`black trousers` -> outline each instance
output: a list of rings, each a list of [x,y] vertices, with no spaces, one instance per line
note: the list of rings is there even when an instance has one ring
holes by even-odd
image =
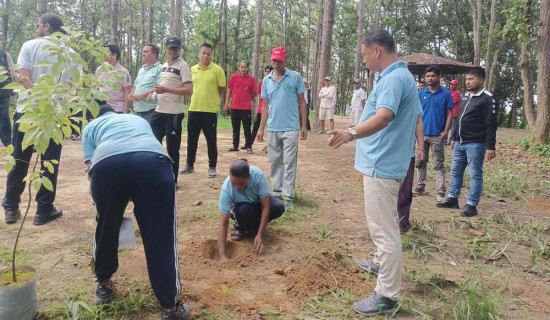
[[[187,149],[187,164],[193,166],[195,162],[198,145],[198,141],[201,129],[205,137],[207,143],[209,163],[209,167],[215,168],[217,164],[217,159],[218,155],[217,148],[217,113],[188,111],[188,123],[187,128],[188,132]]]
[[[173,161],[173,172],[175,181],[177,184],[179,166],[182,131],[182,122],[184,118],[184,114],[173,114],[159,113],[155,111],[150,115],[150,119],[149,123],[155,136],[160,143],[162,143],[163,138],[166,137],[166,146],[168,154]]]
[[[243,110],[231,109],[231,118],[233,133],[233,147],[238,149],[240,140],[240,134],[241,122],[242,124],[243,130],[245,138],[245,148],[252,148],[251,119],[252,114],[251,110]]]
[[[11,144],[12,140],[11,121],[9,113],[9,108],[10,96],[0,97],[0,139],[3,145],[7,146]]]
[[[261,220],[261,202],[255,203],[241,202],[235,204],[233,210],[236,222],[234,225],[235,229],[243,232],[256,233],[259,228]],[[269,221],[279,218],[285,211],[283,203],[270,194],[269,199],[270,212]]]
[[[96,219],[97,223],[94,241],[93,254],[95,265],[95,280],[99,282],[108,280],[118,268],[118,243],[120,227],[125,209],[131,196],[134,206],[134,214],[138,223],[143,241],[149,276],[153,290],[162,307],[169,308],[174,306],[176,296],[181,290],[181,285],[179,279],[179,268],[177,242],[177,214],[175,210],[175,187],[171,161],[167,157],[151,152],[136,152],[112,156],[102,160],[94,165],[90,171],[91,193],[97,212]]]
[[[254,121],[253,128],[251,134],[251,144],[252,146],[255,141],[257,134],[261,121],[261,113],[257,113]]]
[[[22,113],[17,113],[14,115],[13,138],[14,153],[12,154],[16,161],[15,165],[7,175],[6,194],[2,204],[4,208],[13,209],[18,209],[21,199],[21,195],[25,189],[25,183],[22,179],[27,175],[30,162],[34,151],[33,146],[29,146],[24,150],[22,150],[22,143],[25,133],[19,131],[19,125],[17,121],[22,115]],[[41,170],[44,171],[43,176],[48,178],[52,183],[54,192],[47,190],[43,185],[36,194],[37,210],[38,213],[50,213],[53,209],[53,203],[55,199],[59,165],[59,161],[61,153],[62,146],[57,144],[52,140],[50,140],[49,146],[41,157]],[[44,166],[42,161],[47,160],[57,160],[58,164],[52,164],[54,167],[54,173],[50,173]]]

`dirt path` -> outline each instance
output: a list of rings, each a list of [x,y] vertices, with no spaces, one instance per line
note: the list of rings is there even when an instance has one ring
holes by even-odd
[[[231,143],[231,132],[221,130],[218,141],[219,154],[218,177],[207,179],[207,161],[205,140],[201,137],[194,173],[180,177],[180,189],[177,196],[180,259],[183,296],[190,303],[196,318],[216,319],[229,314],[236,319],[276,318],[291,319],[296,316],[331,319],[358,318],[348,310],[351,302],[370,292],[376,280],[354,268],[353,260],[370,256],[375,248],[369,240],[364,215],[361,175],[353,169],[355,143],[349,144],[336,151],[326,148],[326,136],[310,135],[300,146],[298,164],[298,199],[296,207],[288,212],[278,221],[268,226],[266,255],[256,256],[250,239],[229,245],[230,262],[222,264],[216,260],[217,198],[230,161],[237,157],[244,157],[268,174],[269,163],[260,143],[254,146],[255,154],[225,152]],[[506,304],[502,313],[513,319],[550,319],[549,272],[535,272],[529,266],[533,242],[520,237],[510,245],[507,252],[514,264],[513,270],[505,258],[476,263],[469,252],[468,239],[493,236],[492,240],[501,241],[496,232],[504,222],[494,218],[484,221],[489,216],[505,217],[503,213],[521,221],[535,220],[539,225],[550,224],[550,202],[547,197],[529,201],[504,197],[484,197],[479,207],[481,217],[470,220],[459,217],[458,211],[435,209],[433,195],[413,199],[411,216],[418,222],[409,240],[415,241],[426,234],[444,250],[432,249],[424,256],[418,246],[406,252],[402,295],[404,310],[396,316],[400,319],[421,319],[416,309],[430,315],[430,309],[444,308],[419,279],[421,273],[432,276],[448,295],[458,290],[459,284],[469,279],[484,279],[491,291],[506,287],[501,299],[519,299]],[[26,224],[20,246],[24,250],[23,259],[38,270],[41,319],[64,318],[71,300],[81,300],[91,305],[94,285],[89,267],[91,246],[95,224],[94,210],[82,161],[80,142],[66,141],[62,155],[56,205],[64,211],[63,219],[41,227]],[[128,308],[137,307],[136,319],[157,319],[158,312],[149,286],[143,248],[140,244],[138,250],[120,252],[120,266],[115,278],[118,292]],[[10,247],[17,228],[0,223],[0,254]],[[499,131],[499,141],[524,132]],[[6,174],[0,171],[0,194],[4,195]],[[485,267],[476,278],[474,266],[479,264]],[[338,117],[337,126],[344,128],[347,120]],[[185,140],[182,145],[182,162],[185,158]],[[502,275],[490,278],[498,270],[504,270]],[[432,190],[435,184],[431,180],[427,187]],[[130,203],[126,215],[132,216]],[[35,210],[32,206],[30,216],[32,220]],[[548,240],[548,229],[542,232]],[[114,313],[110,317],[121,318]]]

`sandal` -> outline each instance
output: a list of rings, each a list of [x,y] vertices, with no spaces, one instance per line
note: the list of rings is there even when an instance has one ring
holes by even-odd
[[[233,147],[229,149],[227,150],[231,152],[238,151],[239,151],[239,149],[235,147]]]
[[[253,154],[253,152],[252,148],[248,148],[246,149],[248,154]]]
[[[233,230],[230,235],[232,241],[238,241],[242,240],[243,236],[243,233],[241,231],[237,230]]]

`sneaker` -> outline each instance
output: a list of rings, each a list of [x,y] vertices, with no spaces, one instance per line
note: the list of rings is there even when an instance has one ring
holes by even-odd
[[[54,206],[51,211],[46,213],[43,213],[37,212],[34,219],[33,224],[36,225],[43,225],[58,218],[62,216],[63,214],[62,210],[57,210]]]
[[[439,204],[439,202],[442,202],[446,200],[445,194],[443,193],[438,193],[437,198],[436,196],[436,200]]]
[[[461,216],[470,217],[472,217],[478,215],[477,209],[476,206],[471,206],[473,205],[466,204],[462,211],[461,212]]]
[[[112,285],[102,286],[98,286],[95,291],[95,304],[98,305],[106,304],[112,302],[114,299],[114,294],[113,285],[111,284]]]
[[[5,208],[5,220],[6,224],[12,224],[16,222],[20,218],[21,214],[19,209],[11,209]]]
[[[188,164],[186,164],[182,170],[181,169],[180,174],[186,174],[194,172],[194,166],[192,166]]]
[[[423,186],[417,186],[412,192],[413,196],[417,196],[426,194],[425,187]]]
[[[379,270],[379,266],[376,265],[374,261],[375,260],[363,260],[358,262],[358,266],[362,269],[368,272],[373,274],[378,275]]]
[[[174,309],[163,309],[161,313],[161,320],[189,320],[190,318],[190,309],[188,305],[183,303],[183,302],[178,300],[176,304],[176,308]]]
[[[459,207],[458,198],[452,197],[447,197],[446,199],[442,201],[437,203],[436,206],[440,208],[451,208],[458,209]]]
[[[354,303],[354,310],[358,313],[367,316],[387,314],[393,314],[397,310],[398,304],[397,302],[382,296],[375,291],[373,291],[370,296],[364,299]]]
[[[214,167],[210,167],[208,171],[208,177],[211,178],[215,177],[217,174],[216,168]]]

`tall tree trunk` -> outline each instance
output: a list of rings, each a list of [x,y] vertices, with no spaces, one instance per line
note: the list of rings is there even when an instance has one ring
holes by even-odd
[[[307,17],[308,21],[307,30],[307,45],[306,66],[306,71],[305,76],[306,74],[306,79],[310,84],[310,68],[311,48],[311,1],[308,1],[308,8]]]
[[[119,1],[117,0],[109,0],[110,19],[111,27],[111,39],[110,39],[112,44],[119,44],[118,20],[119,12]]]
[[[241,12],[242,0],[238,0],[237,13],[237,17],[235,33],[234,38],[234,50],[233,54],[232,69],[236,72],[238,69],[238,65],[237,67],[238,62],[239,42],[240,25],[241,19]]]
[[[481,34],[482,4],[482,0],[468,0],[469,3],[472,10],[473,27],[474,41],[474,58],[473,62],[474,66],[480,66]]]
[[[532,90],[529,58],[530,46],[530,36],[521,39],[520,67],[522,83],[524,91],[523,98],[523,106],[525,118],[529,127],[533,128],[535,124],[535,118],[533,106],[533,95]],[[528,27],[528,35],[532,34],[530,31],[532,23],[532,10],[533,0],[524,0],[524,19],[525,23]]]
[[[362,38],[364,30],[364,15],[366,3],[366,0],[359,0],[358,24],[357,33],[357,42],[355,58],[354,65],[354,78],[359,78],[362,63],[362,56],[360,51],[361,47]]]
[[[502,37],[498,45],[494,51],[494,54],[492,54],[492,59],[491,64],[486,67],[486,77],[487,81],[486,88],[489,92],[493,92],[495,83],[495,75],[498,62],[499,58],[500,52],[503,48],[506,42],[506,38]]]
[[[374,14],[374,19],[373,30],[379,29],[380,25],[379,24],[382,6],[383,5],[382,0],[377,0],[376,9],[375,7]],[[369,75],[367,81],[367,92],[369,95],[373,88],[374,78],[374,73],[369,70]]]
[[[492,47],[495,34],[496,12],[497,0],[491,0],[490,13],[490,20],[488,33],[487,37],[487,41],[485,61],[485,65],[486,79],[490,79],[492,62],[493,56],[498,59],[497,54],[493,55],[493,49]],[[491,81],[486,81],[486,89],[492,93],[492,85]]]
[[[252,72],[253,76],[258,79],[262,76],[259,71],[260,67],[259,66],[259,60],[261,48],[260,49],[262,32],[263,10],[263,0],[256,0],[256,12],[255,29],[254,40],[253,55]]]
[[[538,61],[537,92],[537,115],[534,130],[534,142],[538,144],[549,142],[550,126],[550,48],[550,0],[541,0],[540,18],[538,34]]]
[[[169,27],[169,32],[170,36],[173,36],[181,38],[182,34],[182,0],[170,0],[171,10],[170,20]]]
[[[141,0],[141,39],[140,46],[142,47],[145,45],[147,37],[146,32],[146,15],[145,0]],[[141,56],[142,55],[138,54],[138,61],[141,61]],[[142,63],[138,63],[139,66]]]
[[[36,12],[37,16],[38,17],[39,17],[46,13],[47,9],[47,0],[37,0]]]
[[[315,117],[313,125],[313,128],[316,132],[318,127],[319,121],[319,105],[318,101],[319,81],[320,77],[319,73],[320,65],[320,54],[322,42],[323,26],[323,19],[324,9],[323,11],[324,0],[318,0],[318,6],[319,14],[317,23],[315,43],[314,62],[314,67],[312,79],[310,82],[311,90],[311,99],[312,97],[311,105],[313,106],[314,110]]]
[[[326,0],[324,8],[323,19],[323,27],[321,47],[320,54],[320,61],[319,76],[318,85],[321,86],[322,79],[327,76],[330,76],[331,51],[332,43],[332,34],[334,22],[334,16],[335,0]],[[316,109],[320,108],[317,104]],[[316,96],[319,92],[315,92]],[[320,100],[318,100],[318,104],[320,104]]]
[[[11,11],[10,6],[10,2],[9,0],[5,0],[4,5],[2,17],[2,44],[1,42],[2,49],[7,50],[8,41],[9,21],[9,15]]]
[[[155,0],[149,0],[149,11],[148,9],[149,17],[149,28],[148,43],[153,43],[154,35],[154,5],[153,1]]]
[[[259,61],[261,48],[260,49],[262,32],[263,12],[263,0],[256,0],[256,13],[255,28],[254,41],[252,67],[252,72],[253,76],[257,79],[261,79],[263,76],[263,71],[260,75]],[[257,95],[255,98],[255,103],[253,103],[253,110],[252,114],[254,118],[256,115],[256,102],[259,98]],[[259,92],[258,95],[262,95]]]

